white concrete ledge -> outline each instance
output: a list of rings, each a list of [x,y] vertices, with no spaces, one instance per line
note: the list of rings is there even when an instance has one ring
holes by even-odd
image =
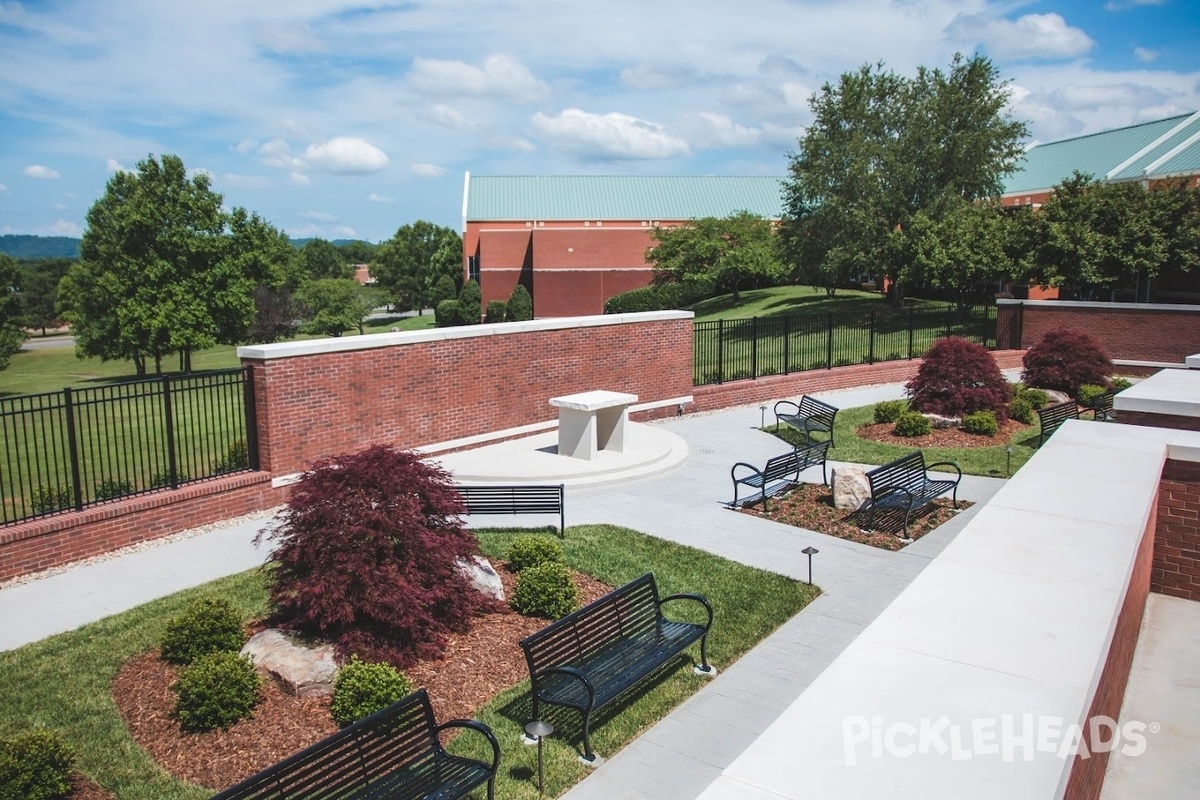
[[[1138,360],[1121,359],[1112,359],[1112,363],[1116,366],[1128,366],[1143,367],[1161,369],[1178,369],[1185,368],[1186,364],[1182,362],[1165,362]]]
[[[459,326],[426,330],[339,337],[238,347],[237,354],[240,359],[266,360],[390,347],[419,343],[515,334],[531,332],[607,326],[693,318],[695,314],[685,311],[656,311],[636,313],[543,319],[528,321]]]
[[[1137,310],[1194,312],[1200,312],[1200,305],[1168,304],[1136,303],[1118,303],[1095,301],[1032,300],[1024,299],[996,299],[997,305],[1013,305],[1028,304],[1039,307],[1044,306],[1074,308],[1096,308],[1114,310]]]
[[[1197,354],[1186,357],[1185,362],[1186,366],[1191,369],[1200,369],[1200,354]]]
[[[1115,412],[1128,411],[1188,417],[1200,417],[1200,371],[1177,369],[1160,371],[1115,395],[1113,405]]]

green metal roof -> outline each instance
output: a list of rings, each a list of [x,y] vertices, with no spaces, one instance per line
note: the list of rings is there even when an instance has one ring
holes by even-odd
[[[778,218],[782,212],[781,177],[694,176],[482,176],[468,175],[465,190],[464,215],[467,220],[683,220],[705,217],[722,217],[743,210],[768,218]]]
[[[1066,179],[1076,170],[1104,181],[1138,180],[1200,170],[1200,113],[1193,113],[1036,146],[1026,152],[1016,171],[1005,178],[1004,194],[1010,195],[1049,189]]]

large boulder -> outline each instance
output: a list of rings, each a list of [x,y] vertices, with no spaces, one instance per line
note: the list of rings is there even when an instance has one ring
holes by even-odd
[[[458,560],[458,569],[471,581],[473,587],[478,591],[493,598],[502,603],[506,601],[505,593],[501,579],[488,560],[480,556],[474,556],[469,560]]]
[[[252,636],[242,648],[241,654],[249,656],[258,670],[266,676],[277,680],[288,692],[301,697],[332,694],[333,682],[338,670],[334,657],[333,644],[311,642],[276,629],[267,629]]]
[[[854,466],[837,466],[832,471],[832,491],[835,508],[857,511],[871,496],[870,485],[863,468]]]

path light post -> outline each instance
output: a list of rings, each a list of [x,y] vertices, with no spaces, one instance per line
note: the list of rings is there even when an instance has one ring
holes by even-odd
[[[1011,464],[1012,446],[1008,445],[1005,449],[1006,455],[1006,478],[1011,477]]]
[[[544,769],[543,752],[543,737],[551,735],[554,731],[553,725],[547,722],[539,720],[535,720],[527,724],[524,729],[526,734],[530,737],[536,739],[537,744],[538,766],[538,787],[539,797],[543,792]]]
[[[765,413],[767,406],[765,405],[760,405],[760,429],[765,427]]]
[[[800,551],[808,557],[808,585],[812,586],[812,557],[820,551],[813,546],[809,546]]]

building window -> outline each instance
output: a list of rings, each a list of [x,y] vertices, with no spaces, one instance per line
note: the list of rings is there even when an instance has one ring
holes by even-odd
[[[468,256],[468,279],[480,284],[480,273],[479,260],[478,256]]]

